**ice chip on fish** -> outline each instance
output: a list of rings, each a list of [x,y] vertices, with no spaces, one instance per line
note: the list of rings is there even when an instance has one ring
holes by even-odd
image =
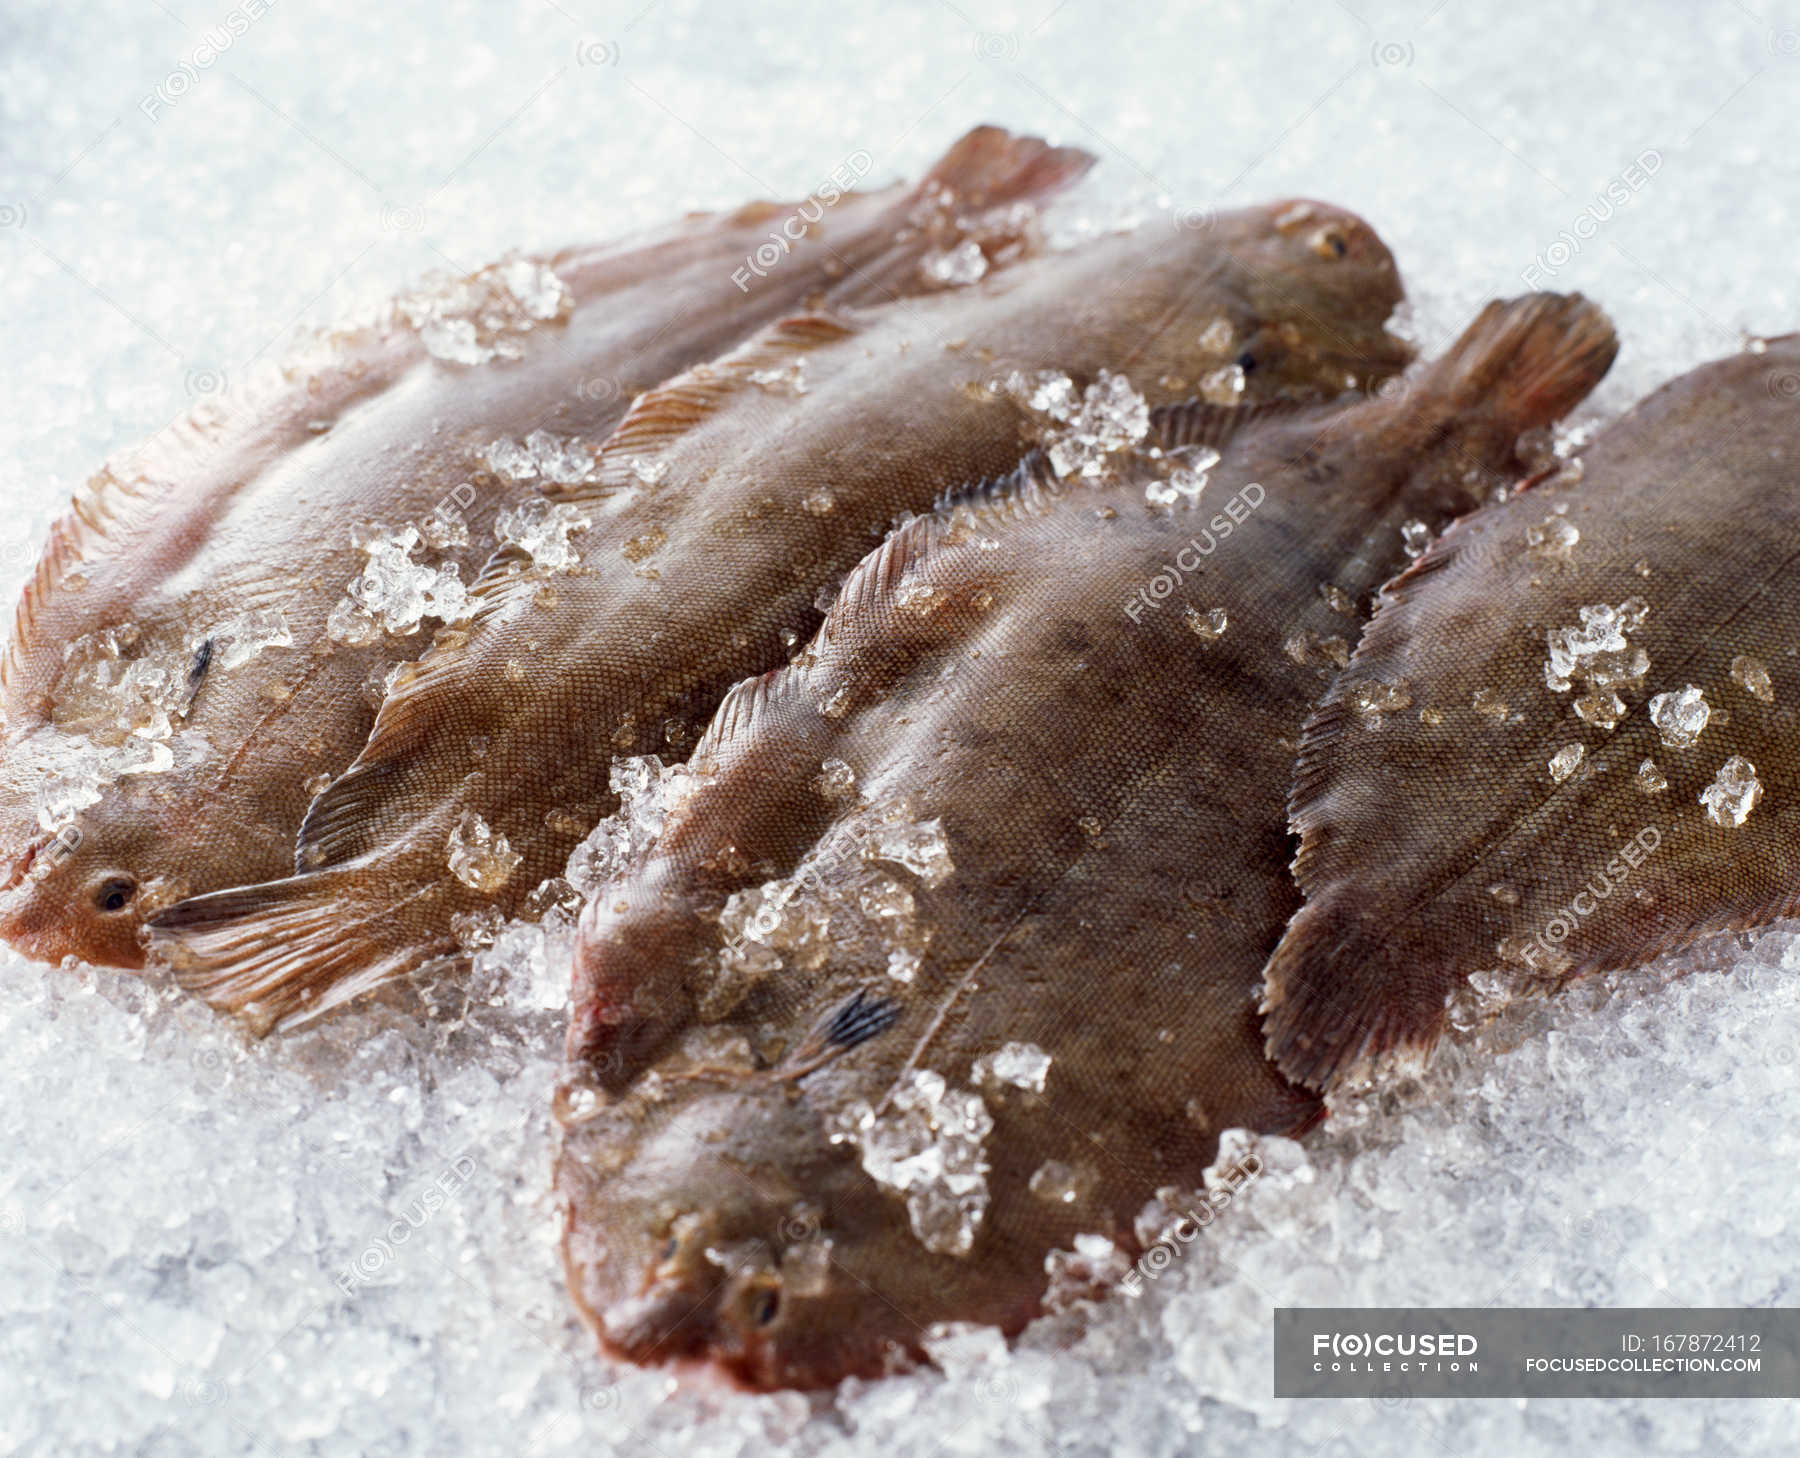
[[[1700,792],[1699,799],[1710,822],[1722,828],[1734,828],[1742,825],[1761,800],[1762,788],[1753,764],[1741,756],[1733,755],[1721,766],[1712,783]]]
[[[864,1103],[845,1110],[834,1127],[833,1138],[857,1145],[863,1167],[875,1181],[905,1195],[911,1229],[927,1251],[961,1257],[970,1253],[989,1202],[985,1141],[995,1126],[979,1093],[949,1087],[942,1075],[927,1069],[915,1069],[879,1114]]]
[[[574,306],[575,294],[543,260],[513,258],[483,269],[465,278],[439,281],[434,286],[401,296],[396,305],[398,314],[417,330],[424,347],[436,358],[463,365],[479,365],[498,358],[518,359],[524,351],[519,336],[546,322],[565,319]]]
[[[452,831],[447,842],[448,867],[457,880],[477,892],[490,896],[505,886],[522,859],[511,847],[506,837],[496,833],[478,813],[468,809]]]
[[[1051,1056],[1032,1043],[1009,1042],[993,1052],[977,1058],[973,1066],[973,1077],[977,1084],[1005,1085],[1031,1092],[1042,1093],[1052,1061]]]
[[[294,640],[285,614],[278,609],[260,609],[238,616],[212,629],[202,641],[210,643],[218,667],[227,672],[243,667],[268,649],[291,647]]]
[[[536,567],[549,572],[568,572],[580,561],[580,553],[571,541],[572,535],[588,531],[592,524],[591,518],[578,507],[541,498],[530,498],[502,514],[495,522],[495,537],[504,546],[516,546],[528,556]]]
[[[1649,699],[1648,712],[1651,723],[1657,728],[1664,748],[1687,749],[1694,745],[1711,717],[1711,710],[1705,699],[1703,690],[1689,683],[1679,691],[1658,694]]]

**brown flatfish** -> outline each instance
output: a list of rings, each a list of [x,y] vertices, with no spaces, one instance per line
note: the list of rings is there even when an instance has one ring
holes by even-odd
[[[1800,711],[1800,336],[1706,365],[1660,388],[1529,489],[1460,522],[1387,592],[1363,645],[1308,730],[1292,808],[1302,845],[1296,872],[1307,901],[1268,968],[1270,1051],[1292,1076],[1319,1087],[1387,1060],[1426,1055],[1444,1027],[1446,998],[1473,972],[1499,971],[1514,990],[1549,990],[1585,973],[1631,967],[1710,934],[1753,927],[1796,911],[1800,875],[1800,762],[1795,759],[1795,714]],[[1359,710],[1394,693],[1408,697],[1409,712],[1375,720]]]

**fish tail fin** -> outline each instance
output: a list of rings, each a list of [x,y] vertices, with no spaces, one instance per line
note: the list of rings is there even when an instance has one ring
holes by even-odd
[[[1611,321],[1602,308],[1578,294],[1537,293],[1489,303],[1443,356],[1430,367],[1421,383],[1452,412],[1497,412],[1499,429],[1515,433],[1559,419],[1589,394],[1608,371],[1618,351],[1618,339]]]
[[[896,204],[889,225],[873,234],[865,247],[849,246],[837,256],[845,275],[821,296],[821,307],[866,307],[953,285],[931,278],[922,266],[930,253],[971,243],[981,249],[986,270],[1000,269],[1042,251],[1043,241],[1031,207],[1012,217],[1006,211],[1019,204],[1037,205],[1073,184],[1096,163],[1094,155],[1076,147],[1053,146],[1040,137],[1016,134],[997,126],[983,124],[964,134]]]
[[[973,128],[956,141],[924,177],[915,195],[930,199],[949,189],[963,210],[985,209],[1043,197],[1069,185],[1089,171],[1097,159],[1093,154],[1076,147],[1051,145],[1040,137],[1015,134],[1000,126],[985,124]]]
[[[1394,928],[1374,924],[1351,908],[1312,902],[1297,912],[1265,970],[1265,989],[1261,1007],[1267,1054],[1286,1077],[1308,1088],[1324,1090],[1383,1066],[1424,1061],[1434,1048],[1444,1024],[1444,999],[1450,984],[1416,956]]]
[[[368,867],[347,866],[199,896],[168,907],[148,922],[147,945],[151,960],[170,967],[178,984],[220,1010],[232,1014],[261,1036],[279,1026],[298,1026],[424,964],[433,956],[454,948],[421,947],[415,938],[397,939],[387,933],[395,925],[392,904],[370,905]]]

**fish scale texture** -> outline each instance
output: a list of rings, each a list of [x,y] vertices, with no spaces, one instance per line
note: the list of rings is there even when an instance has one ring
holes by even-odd
[[[1203,1449],[1275,1455],[1786,1453],[1788,1404],[1669,1402],[1286,1404],[1268,1398],[1269,1309],[1278,1303],[1789,1303],[1800,956],[1780,932],[1516,1007],[1476,1035],[1455,1034],[1426,1080],[1351,1103],[1301,1150],[1269,1144],[1260,1184],[1140,1300],[1039,1323],[1009,1356],[979,1336],[941,1343],[945,1372],[849,1386],[827,1400],[671,1391],[665,1374],[608,1368],[568,1310],[547,1202],[550,1094],[567,990],[531,938],[509,940],[463,1032],[434,1034],[409,1013],[371,1008],[291,1042],[248,1047],[204,1010],[120,974],[69,976],[6,955],[0,989],[10,1117],[0,1181],[0,1451],[10,1454],[463,1453],[1184,1454]],[[1047,132],[1106,153],[1100,177],[1066,215],[1078,232],[1138,212],[1298,193],[1337,198],[1373,220],[1402,262],[1427,356],[1559,238],[1635,155],[1655,146],[1666,164],[1545,286],[1581,289],[1611,311],[1628,348],[1584,417],[1613,415],[1666,379],[1800,318],[1791,247],[1800,213],[1770,167],[1793,110],[1792,8],[1571,5],[1542,13],[1307,3],[1281,16],[1249,3],[1131,15],[1077,5],[888,9],[819,3],[764,16],[666,0],[660,5],[507,14],[479,4],[273,7],[154,124],[136,107],[225,13],[179,7],[186,29],[152,7],[13,5],[1,64],[0,205],[26,204],[31,238],[1,228],[0,312],[21,355],[0,420],[0,561],[9,600],[70,492],[106,453],[167,423],[220,368],[233,379],[288,319],[378,303],[427,270],[659,223],[682,209],[807,192],[838,157],[868,146],[880,177],[909,176],[974,119]],[[579,65],[574,47],[587,33],[619,44],[619,66]]]

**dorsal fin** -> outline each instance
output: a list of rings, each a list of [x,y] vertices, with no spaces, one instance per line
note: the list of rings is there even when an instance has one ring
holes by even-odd
[[[934,514],[913,517],[896,528],[847,575],[823,622],[803,654],[789,665],[738,683],[724,696],[693,752],[693,759],[725,758],[741,739],[759,733],[768,714],[778,711],[791,695],[805,692],[814,697],[814,674],[829,675],[820,663],[849,619],[858,618],[858,632],[869,633],[869,618],[875,619],[875,633],[892,630],[896,646],[929,630],[917,617],[907,618],[904,632],[899,630],[902,616],[894,608],[894,594],[911,567],[928,556],[949,527],[948,519]],[[862,667],[872,673],[876,665],[865,663]]]
[[[803,675],[803,670],[795,666],[785,666],[738,683],[725,695],[696,745],[691,758],[695,762],[725,754],[740,737],[755,733],[763,715],[793,677]]]
[[[865,557],[845,579],[815,638],[818,645],[829,645],[838,637],[848,618],[881,611],[893,597],[903,577],[915,561],[923,559],[945,528],[945,522],[934,515],[913,517],[890,533],[880,546]]]
[[[1033,449],[1013,471],[968,485],[947,489],[934,505],[932,514],[948,523],[960,510],[982,516],[1006,515],[1021,509],[1032,510],[1062,495],[1067,489],[1054,472],[1046,455],[1040,450]]]
[[[1312,407],[1303,402],[1276,400],[1247,405],[1217,405],[1196,398],[1151,410],[1149,431],[1143,444],[1167,451],[1190,447],[1207,447],[1221,452],[1247,427],[1275,418],[1290,417]]]
[[[856,326],[834,316],[814,313],[791,316],[777,322],[719,360],[693,368],[637,398],[603,447],[594,480],[545,488],[555,499],[572,503],[589,502],[638,484],[669,458],[689,432],[711,419],[743,391],[764,389],[752,376],[776,373],[802,364],[809,354],[855,334]]]
[[[68,635],[59,626],[55,642],[43,641],[40,625],[76,575],[89,578],[78,612],[95,615],[82,632],[122,619],[129,605],[107,600],[104,569],[109,562],[136,566],[146,554],[191,549],[206,533],[195,518],[224,513],[236,495],[257,480],[265,463],[297,441],[311,437],[310,422],[348,409],[421,351],[415,339],[369,324],[332,330],[330,363],[306,368],[297,381],[288,367],[259,367],[226,400],[204,399],[148,438],[118,452],[74,492],[69,510],[52,525],[36,569],[22,590],[11,638],[0,661],[0,706],[7,720],[36,711],[60,669]]]
[[[39,643],[37,625],[74,578],[86,576],[111,561],[135,557],[158,531],[160,520],[169,509],[198,498],[198,469],[241,443],[226,433],[226,419],[214,405],[195,407],[145,442],[121,454],[76,489],[68,511],[52,524],[34,573],[23,588],[15,614],[13,634],[0,661],[0,702],[9,718],[31,711],[30,696],[47,691],[61,664],[61,644]],[[247,478],[211,486],[229,498]],[[55,660],[34,665],[34,655],[55,648]]]

